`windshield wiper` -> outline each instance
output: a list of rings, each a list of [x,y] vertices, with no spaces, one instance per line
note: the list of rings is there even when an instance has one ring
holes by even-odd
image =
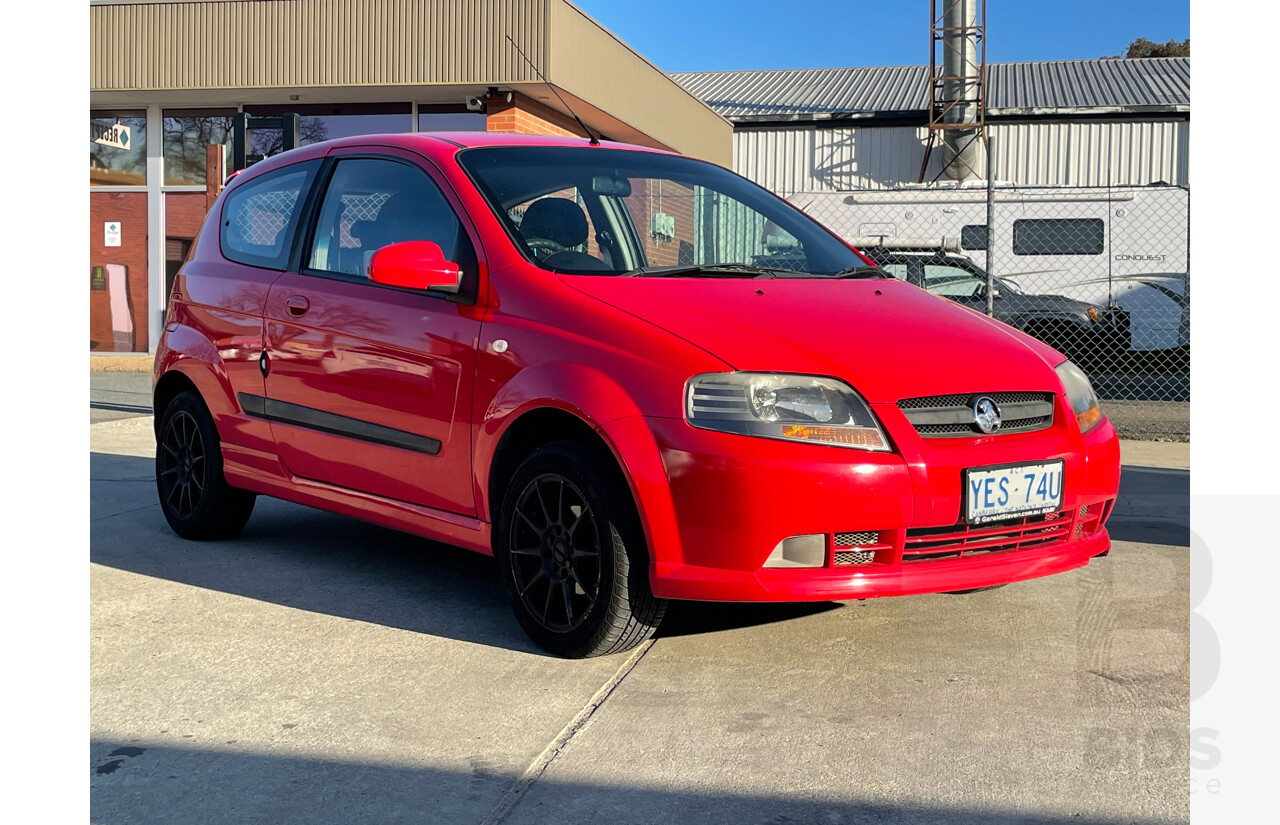
[[[828,277],[836,279],[883,279],[892,277],[883,269],[877,266],[859,265],[837,271]]]
[[[693,274],[711,277],[728,277],[773,278],[780,274],[791,274],[793,270],[763,267],[738,263],[718,263],[680,266],[661,266],[641,267],[622,273],[620,277],[675,277]]]

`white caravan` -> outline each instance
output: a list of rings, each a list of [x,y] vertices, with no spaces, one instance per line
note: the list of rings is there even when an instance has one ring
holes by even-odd
[[[1079,189],[1020,187],[1001,183],[994,188],[994,254],[988,257],[986,240],[987,196],[985,181],[956,186],[914,186],[888,190],[796,194],[789,197],[793,203],[855,245],[876,238],[895,239],[900,243],[929,239],[962,252],[984,268],[990,263],[997,277],[1014,280],[1025,292],[1057,294],[1101,305],[1118,305],[1130,313],[1133,350],[1170,349],[1189,345],[1189,190],[1179,187],[1161,185]]]

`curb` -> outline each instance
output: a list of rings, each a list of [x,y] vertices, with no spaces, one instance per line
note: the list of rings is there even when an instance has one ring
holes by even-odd
[[[151,373],[154,365],[154,356],[146,353],[138,354],[100,355],[90,355],[90,371]]]

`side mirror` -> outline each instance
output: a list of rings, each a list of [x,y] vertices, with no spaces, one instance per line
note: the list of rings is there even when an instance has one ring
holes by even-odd
[[[369,275],[373,282],[391,286],[458,294],[461,284],[461,270],[456,263],[446,260],[440,247],[435,242],[416,240],[392,244],[377,250],[370,261]]]

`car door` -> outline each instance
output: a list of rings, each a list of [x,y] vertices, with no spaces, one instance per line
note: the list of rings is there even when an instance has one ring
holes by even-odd
[[[476,513],[471,476],[469,410],[480,320],[475,301],[480,266],[473,238],[439,184],[412,156],[351,151],[331,157],[327,180],[316,204],[311,231],[305,236],[299,268],[278,278],[267,297],[264,334],[267,352],[266,402],[279,457],[295,476],[388,498],[467,515]],[[458,297],[375,284],[367,277],[369,258],[377,248],[404,240],[432,240],[463,270],[463,287]]]

